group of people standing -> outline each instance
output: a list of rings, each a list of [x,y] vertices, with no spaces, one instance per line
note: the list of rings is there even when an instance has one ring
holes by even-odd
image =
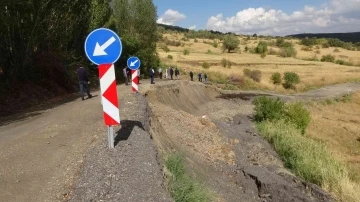
[[[178,79],[179,79],[180,72],[177,67],[176,69],[175,67],[175,69],[171,67],[169,67],[165,69],[165,74],[164,78],[166,79],[170,79],[173,80],[173,79],[174,73],[177,80]],[[162,79],[163,73],[163,71],[161,67],[159,67],[158,70],[159,75],[160,79]]]
[[[199,82],[203,82],[207,83],[208,79],[208,77],[206,73],[201,73],[200,71],[197,75],[198,79]],[[190,73],[190,78],[192,82],[193,80],[193,78],[194,74],[191,70]]]

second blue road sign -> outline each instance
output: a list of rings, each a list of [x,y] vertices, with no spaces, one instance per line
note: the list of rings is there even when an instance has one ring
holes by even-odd
[[[130,57],[127,61],[127,65],[130,69],[135,70],[136,70],[140,67],[141,63],[139,58],[132,56],[134,57]]]

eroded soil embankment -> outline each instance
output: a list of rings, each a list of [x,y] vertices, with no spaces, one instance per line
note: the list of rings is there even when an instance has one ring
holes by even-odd
[[[316,186],[302,181],[286,171],[278,157],[269,144],[257,134],[250,119],[252,112],[252,106],[249,100],[234,99],[228,100],[216,98],[219,94],[216,89],[197,83],[176,81],[169,84],[160,84],[147,92],[147,99],[152,110],[151,133],[159,149],[163,154],[174,150],[183,153],[186,158],[186,166],[189,173],[197,179],[204,182],[216,195],[218,201],[332,201],[329,195]]]

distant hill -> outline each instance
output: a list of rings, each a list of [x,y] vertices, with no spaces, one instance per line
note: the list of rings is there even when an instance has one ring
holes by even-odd
[[[306,38],[306,37],[310,38],[314,37],[319,38],[337,38],[342,41],[347,42],[354,42],[352,43],[360,42],[360,32],[353,32],[351,33],[313,33],[307,33],[303,34],[287,35],[289,36],[297,38]]]
[[[177,26],[170,25],[160,24],[158,22],[158,26],[163,27],[167,30],[169,30],[181,32],[189,32],[190,30],[191,29],[184,28]],[[227,33],[220,32],[218,31],[208,30],[210,33],[222,35],[229,34],[236,34],[234,33],[229,32]]]

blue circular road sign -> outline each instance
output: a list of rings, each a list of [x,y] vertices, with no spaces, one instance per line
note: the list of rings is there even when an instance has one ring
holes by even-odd
[[[118,60],[121,55],[122,51],[122,44],[120,39],[118,35],[113,31],[109,29],[105,28],[101,28],[94,30],[87,36],[84,47],[86,55],[91,62],[97,65],[104,64],[113,64]]]
[[[127,61],[127,65],[130,69],[135,70],[136,70],[140,67],[141,63],[139,58],[132,56],[134,57],[130,57]]]

